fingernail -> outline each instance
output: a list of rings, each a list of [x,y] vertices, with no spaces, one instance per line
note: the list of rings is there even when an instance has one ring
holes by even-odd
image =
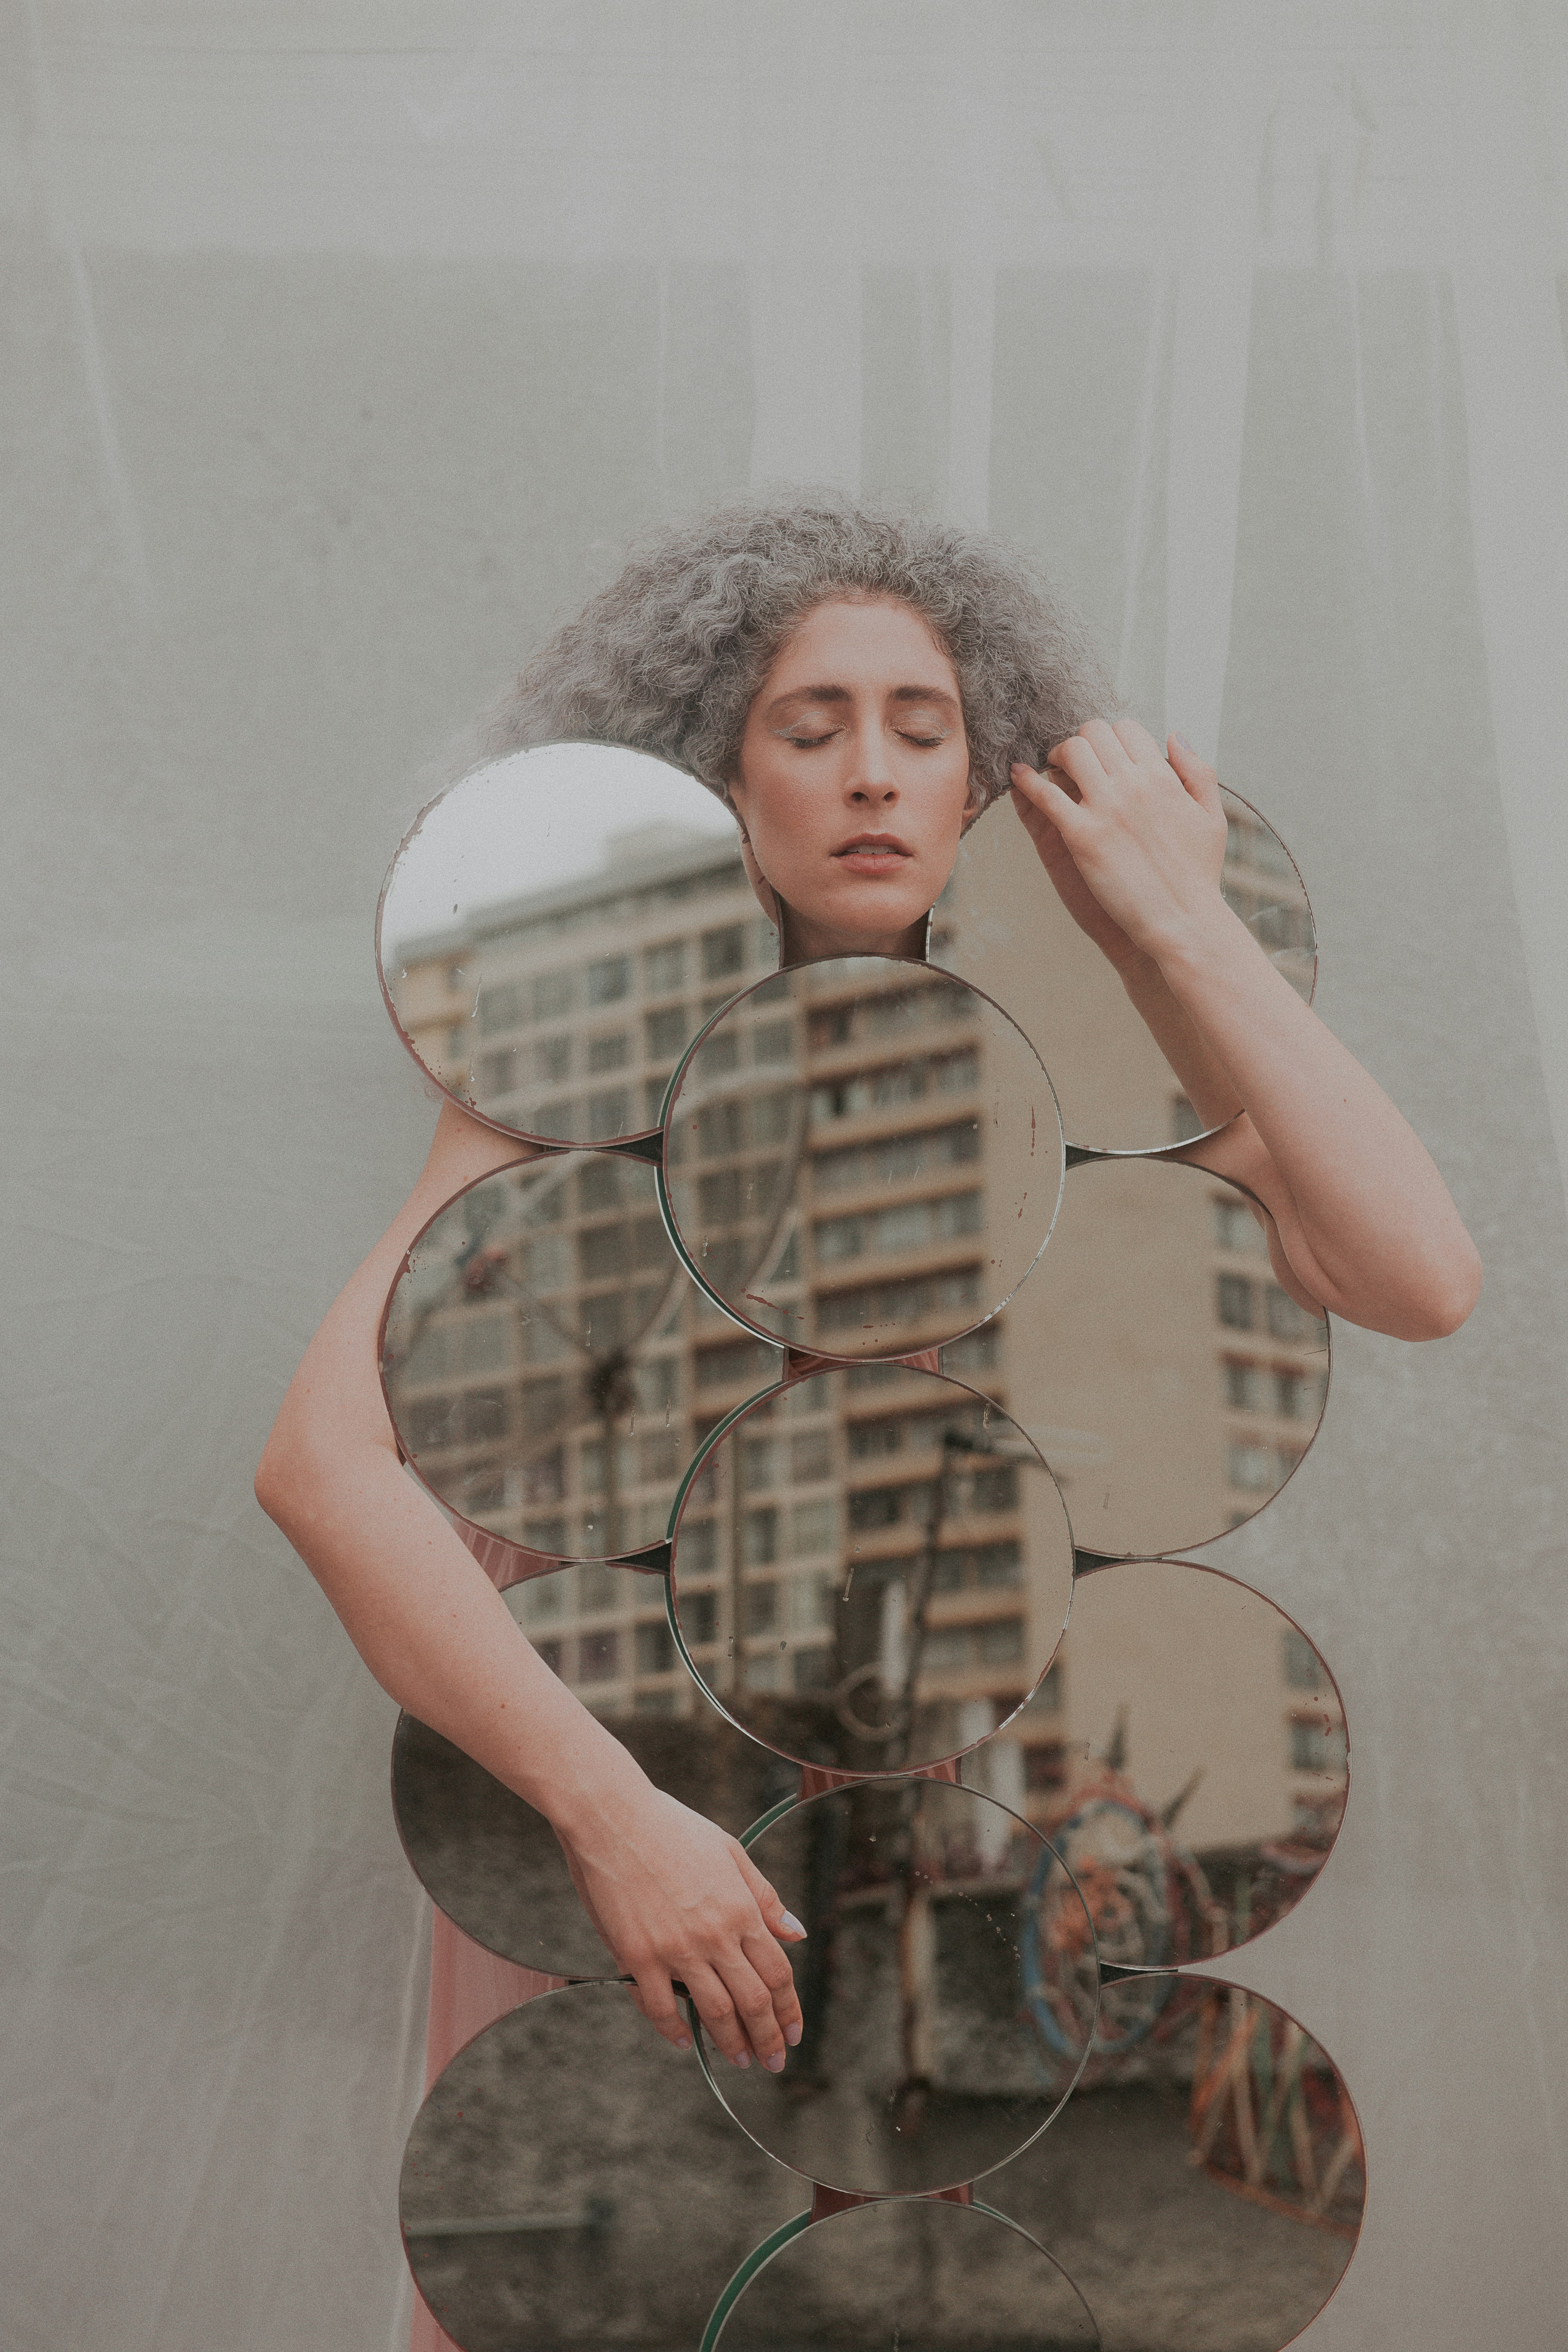
[[[1179,730],[1173,730],[1174,740],[1185,749],[1195,756],[1195,748],[1185,735]]]
[[[690,2036],[682,2036],[677,2042],[675,2045],[679,2052],[684,2053],[688,2052],[693,2047]]]
[[[749,2067],[751,2062],[750,2052],[742,2051],[735,2055],[733,2062],[737,2067],[743,2070]]]
[[[790,1912],[786,1910],[782,1915],[781,1924],[784,1929],[795,1937],[802,1939],[806,1938],[807,1932],[803,1924]]]
[[[783,2070],[785,2063],[785,2053],[781,2051],[764,2059],[764,2063],[768,2069],[775,2074]]]
[[[784,2027],[784,2039],[791,2047],[797,2046],[802,2039],[804,2028],[802,2022],[797,2021]]]

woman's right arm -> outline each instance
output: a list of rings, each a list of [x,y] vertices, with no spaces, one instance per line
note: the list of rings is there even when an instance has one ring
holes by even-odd
[[[312,1571],[376,1680],[402,1706],[451,1741],[552,1822],[595,1927],[636,1984],[638,2005],[667,2040],[683,2047],[689,2036],[670,1981],[682,1979],[715,2043],[742,2066],[753,2053],[776,2071],[802,2027],[790,1969],[777,1941],[795,1926],[735,1839],[653,1787],[628,1753],[538,1657],[461,1538],[402,1466],[379,1382],[375,1350],[382,1308],[405,1252],[426,1223],[463,1186],[528,1152],[447,1103],[422,1176],[401,1213],[329,1310],[289,1385],[257,1473],[256,1496]]]

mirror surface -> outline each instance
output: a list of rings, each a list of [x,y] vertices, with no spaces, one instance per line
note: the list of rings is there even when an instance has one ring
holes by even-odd
[[[506,1603],[544,1659],[627,1748],[658,1787],[737,1835],[799,1788],[799,1770],[726,1722],[697,1688],[680,1661],[668,1628],[662,1577],[592,1562],[513,1585]],[[573,1886],[563,1852],[547,1820],[437,1733],[405,1713],[395,1735],[392,1780],[395,1816],[410,1864],[434,1901],[468,1936],[504,1958],[551,1975],[599,1976],[617,1973]]]
[[[377,952],[384,995],[405,1041],[437,1084],[495,1125],[542,1140],[596,1143],[655,1129],[669,1071],[701,1021],[752,974],[777,965],[776,940],[744,877],[735,819],[719,799],[686,773],[626,747],[566,742],[515,753],[455,783],[423,813],[394,859],[378,915]]]
[[[1100,2338],[1079,2292],[1037,2242],[985,2206],[922,2200],[896,2200],[847,2208],[795,2232],[747,2280],[720,2326],[704,2343],[731,2352],[1098,2352]]]
[[[1194,1976],[1168,1979],[1151,2030],[1115,2061],[1095,2060],[1050,2131],[985,2184],[985,2199],[1046,2243],[1088,2298],[1109,2346],[1136,2346],[1144,2352],[1274,2352],[1295,2338],[1330,2297],[1349,2260],[1362,2222],[1365,2176],[1359,2126],[1344,2082],[1328,2055],[1284,2011],[1257,1994]],[[1106,1987],[1106,2009],[1124,1988]]]
[[[382,1337],[382,1377],[391,1418],[405,1455],[426,1486],[454,1512],[517,1549],[520,1572],[560,1558],[612,1558],[662,1542],[690,1448],[688,1419],[696,1324],[692,1288],[663,1224],[653,1167],[614,1152],[552,1153],[483,1178],[443,1207],[414,1243],[388,1299]]]
[[[1323,1412],[1329,1370],[1328,1323],[1300,1307],[1274,1279],[1262,1231],[1242,1192],[1203,1171],[1164,1160],[1107,1160],[1072,1168],[1049,1250],[988,1332],[992,1361],[983,1370],[944,1349],[943,1369],[961,1370],[1007,1406],[1059,1478],[1077,1546],[1091,1553],[1134,1556],[1186,1549],[1210,1541],[1258,1511],[1283,1485],[1310,1446]]]
[[[673,1226],[695,1275],[734,1316],[761,1334],[839,1360],[883,1358],[929,1348],[980,1326],[1010,1296],[1047,1244],[1060,1196],[1064,1155],[1054,1095],[1037,1052],[1013,1021],[977,992],[922,965],[858,956],[803,965],[752,988],[721,1015],[678,1072],[668,1111],[665,1176]]]
[[[681,1496],[674,1545],[673,1608],[689,1655],[718,1701],[746,1731],[806,1763],[875,1773],[933,1763],[975,1744],[1023,1706],[1053,1658],[1072,1596],[1072,1540],[1060,1495],[1040,1455],[1004,1412],[964,1384],[910,1365],[873,1363],[805,1375],[752,1401],[700,1454]]]
[[[652,2032],[621,1986],[580,1986],[542,1995],[505,2017],[460,2051],[432,2088],[413,2124],[402,2170],[398,2208],[417,2287],[447,2334],[467,2352],[516,2352],[516,2347],[624,2346],[690,2352],[726,2283],[749,2252],[804,2203],[801,2183],[751,2145],[710,2095],[693,2053],[679,2053]]]
[[[928,2193],[973,2180],[1006,2161],[1051,2122],[1073,2079],[1047,2052],[1021,2001],[1026,1891],[1038,1869],[1045,1843],[1025,1821],[973,1790],[920,1778],[871,1783],[808,1799],[750,1840],[751,1856],[808,1932],[805,1943],[787,1948],[805,2023],[802,2041],[776,2076],[756,2065],[742,2071],[710,2051],[700,2026],[699,2046],[719,2097],[760,2146],[810,2180],[848,2192]],[[1058,1937],[1091,1957],[1095,1947],[1088,1913],[1068,1895],[1055,1922]],[[1087,2057],[1094,2020],[1091,2003],[1081,2028],[1080,2059]]]
[[[1169,1063],[1107,957],[1068,912],[1015,811],[998,804],[987,811],[964,837],[953,877],[932,916],[930,961],[963,976],[1006,1009],[1037,1047],[1052,1075],[1068,1141],[1087,1149],[1148,1151],[1179,1142],[1205,1129],[1185,1091],[1190,1081]],[[1304,884],[1279,835],[1248,803],[1228,791],[1224,794],[1229,827],[1222,887],[1226,899],[1300,994],[1310,1000],[1316,976],[1315,930]]]
[[[1131,1561],[1079,1578],[1069,1627],[1044,1689],[1024,1719],[1019,1759],[1005,1759],[1013,1730],[963,1761],[964,1780],[993,1789],[997,1771],[1027,1792],[1020,1807],[1062,1856],[1077,1887],[1047,1858],[1030,1899],[1038,1906],[1026,1972],[1028,1998],[1047,2040],[1056,2040],[1058,2012],[1068,2013],[1062,2046],[1075,2051],[1090,1986],[1075,1980],[1053,1927],[1057,1901],[1085,1899],[1094,1918],[1100,1962],[1162,1969],[1235,1948],[1282,1917],[1310,1891],[1339,1832],[1349,1787],[1345,1714],[1333,1681],[1312,1643],[1276,1605],[1230,1577],[1192,1564]],[[1143,2005],[1138,1988],[1114,1984],[1102,1992],[1097,2053],[1121,2047]]]

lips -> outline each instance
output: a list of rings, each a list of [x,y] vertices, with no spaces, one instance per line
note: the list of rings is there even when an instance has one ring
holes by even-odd
[[[865,834],[852,838],[833,854],[836,861],[856,871],[869,874],[890,872],[908,860],[912,854],[900,837],[888,834]]]

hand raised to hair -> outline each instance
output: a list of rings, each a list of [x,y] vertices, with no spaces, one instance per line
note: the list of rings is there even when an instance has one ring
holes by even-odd
[[[779,1940],[798,1941],[805,1934],[735,1837],[647,1782],[621,1798],[588,1832],[557,1832],[575,1885],[595,1927],[622,1970],[635,1979],[634,1999],[644,2016],[676,2047],[687,2047],[690,2036],[670,1979],[683,1982],[715,2046],[742,2067],[755,2055],[775,2072],[784,2066],[786,2047],[801,2038],[802,2018],[791,1969]]]
[[[1126,720],[1094,720],[1053,749],[1042,772],[1018,762],[1012,770],[1014,803],[1068,911],[1119,970],[1139,957],[1155,962],[1210,920],[1223,905],[1219,889],[1226,844],[1226,820],[1215,772],[1171,736],[1164,755],[1141,724]]]

